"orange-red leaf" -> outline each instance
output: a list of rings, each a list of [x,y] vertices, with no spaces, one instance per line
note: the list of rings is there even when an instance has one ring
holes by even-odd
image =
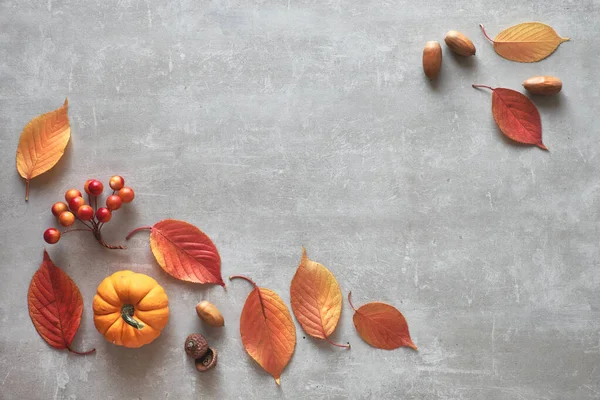
[[[512,61],[523,62],[537,62],[547,57],[555,51],[561,43],[569,40],[569,38],[563,38],[558,35],[553,28],[545,24],[538,22],[526,22],[509,27],[498,34],[494,40],[488,37],[482,25],[480,26],[486,37],[493,42],[495,51],[501,56]]]
[[[134,233],[142,229],[151,229],[150,240],[150,247],[158,263],[167,273],[180,280],[197,283],[210,283],[225,286],[221,274],[221,260],[217,249],[209,237],[198,228],[184,221],[167,219],[157,223],[151,227],[144,227],[136,229],[128,235],[127,240]]]
[[[296,343],[296,336],[295,327],[288,308],[279,296],[274,292],[268,289],[260,288],[251,280],[242,276],[233,276],[229,279],[240,278],[249,281],[254,287],[247,298],[240,317],[240,331],[243,345],[250,356],[266,371],[272,375],[278,385],[280,383],[280,377],[283,370],[293,355]]]
[[[296,318],[306,333],[313,337],[326,340],[331,344],[341,347],[351,347],[348,345],[342,345],[332,342],[329,338],[336,328],[340,317],[342,305],[342,294],[338,283],[333,274],[324,266],[311,260],[307,256],[305,247],[303,252],[301,260],[295,275],[292,280],[290,290],[292,309]]]
[[[19,173],[26,181],[26,195],[25,199],[28,200],[30,180],[49,170],[59,161],[63,154],[70,138],[70,125],[68,117],[68,100],[65,100],[63,106],[57,109],[34,118],[25,126],[20,137],[16,155],[16,166]]]
[[[81,294],[76,285],[66,273],[52,263],[47,252],[44,250],[44,260],[32,278],[28,293],[28,302],[29,314],[36,329],[42,338],[50,345],[58,349],[65,349],[78,354],[88,354],[96,350],[85,353],[80,353],[71,349],[70,346],[80,324],[83,308],[83,302]]]
[[[373,347],[390,350],[402,347],[410,347],[417,351],[416,345],[411,340],[406,320],[400,311],[388,304],[380,302],[373,302],[365,304],[358,309],[355,309],[351,302],[351,293],[348,293],[348,301],[355,312],[353,319],[355,327],[362,339]]]
[[[519,92],[510,89],[502,88],[492,88],[488,86],[480,85],[472,85],[476,88],[486,88],[492,90],[492,113],[497,124],[504,135],[517,142],[525,144],[533,144],[545,150],[548,150],[542,141],[542,128],[540,114],[536,107],[529,98]]]

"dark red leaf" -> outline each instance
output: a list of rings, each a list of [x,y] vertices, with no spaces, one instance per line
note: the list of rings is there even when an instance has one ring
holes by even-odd
[[[83,308],[83,301],[80,291],[70,277],[50,260],[48,253],[44,250],[44,260],[32,278],[28,293],[28,302],[29,314],[36,329],[42,338],[53,347],[60,349],[66,349],[77,354],[90,354],[96,349],[83,353],[72,350],[70,346],[80,324]]]
[[[535,145],[545,150],[548,150],[542,141],[542,128],[540,115],[536,107],[529,98],[519,92],[510,89],[502,88],[492,88],[488,86],[480,85],[472,85],[476,88],[486,88],[492,90],[492,112],[495,120],[502,133],[516,142]]]

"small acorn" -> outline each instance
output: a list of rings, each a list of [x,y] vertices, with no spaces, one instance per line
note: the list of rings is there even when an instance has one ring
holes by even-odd
[[[208,324],[215,327],[220,327],[224,326],[224,319],[222,315],[215,305],[207,301],[202,301],[196,305],[196,311],[199,317]]]
[[[207,340],[203,335],[199,334],[190,334],[186,339],[184,348],[185,348],[186,353],[195,359],[199,358],[205,355],[209,349]]]
[[[535,76],[524,81],[523,84],[526,90],[533,94],[544,95],[554,95],[560,92],[562,88],[562,82],[559,78],[551,76]]]
[[[423,57],[422,61],[423,67],[424,72],[427,77],[432,80],[436,79],[439,74],[441,68],[442,60],[442,51],[439,42],[434,41],[427,42],[423,51]]]
[[[450,49],[455,53],[462,56],[470,56],[475,55],[476,49],[472,41],[465,35],[460,32],[452,30],[446,34],[445,38],[445,42]]]
[[[195,359],[195,365],[196,369],[200,372],[204,372],[215,367],[217,363],[217,351],[212,348],[208,348],[204,356]]]

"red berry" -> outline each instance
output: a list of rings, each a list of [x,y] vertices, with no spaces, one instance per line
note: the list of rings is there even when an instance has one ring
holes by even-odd
[[[116,175],[110,178],[109,183],[110,187],[114,190],[120,190],[124,185],[124,178],[120,176]]]
[[[109,210],[116,210],[120,208],[122,204],[122,200],[119,196],[115,195],[112,195],[107,197],[106,201],[106,205]]]
[[[80,191],[76,189],[69,189],[65,194],[65,200],[70,204],[71,199],[72,199],[76,197],[82,197],[82,195]]]
[[[102,183],[98,180],[93,180],[89,183],[88,187],[89,193],[92,195],[97,196],[101,194],[104,188]]]
[[[87,205],[82,205],[77,211],[77,215],[80,219],[84,221],[88,221],[92,219],[94,215],[94,210],[91,206]]]
[[[129,187],[123,187],[123,188],[119,190],[118,195],[121,199],[122,201],[126,203],[130,203],[134,199],[135,195],[133,190]]]
[[[99,208],[96,212],[96,217],[99,222],[105,223],[111,220],[112,215],[111,211],[107,208],[105,207],[101,207],[103,208]]]
[[[61,226],[67,227],[71,226],[75,221],[75,217],[73,213],[69,211],[64,211],[66,212],[61,213],[59,217],[59,222]]]
[[[66,203],[62,202],[58,202],[54,204],[53,205],[51,209],[53,214],[53,215],[57,217],[63,212],[68,210],[68,207]]]
[[[84,190],[88,195],[92,195],[91,194],[89,190],[89,184],[96,179],[88,179],[84,184]]]
[[[83,197],[73,197],[69,202],[69,207],[73,212],[77,212],[77,211],[81,206],[85,204],[85,199],[84,201]]]
[[[43,236],[45,241],[49,244],[53,244],[57,243],[60,239],[61,234],[59,233],[61,232],[54,228],[49,228],[44,232]]]

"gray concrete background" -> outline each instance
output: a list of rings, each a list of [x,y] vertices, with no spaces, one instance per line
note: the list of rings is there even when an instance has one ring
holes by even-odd
[[[600,199],[598,29],[598,0],[529,2],[520,0],[467,2],[338,0],[326,1],[151,1],[0,0],[0,237],[2,241],[0,268],[0,399],[103,399],[298,398],[359,399],[600,399],[600,313],[599,228]],[[251,287],[239,280],[222,287],[184,284],[166,275],[153,260],[145,232],[134,237],[127,251],[105,251],[88,235],[74,234],[48,249],[52,258],[79,284],[86,305],[74,348],[98,350],[93,356],[81,357],[52,349],[37,335],[26,310],[28,282],[42,259],[42,231],[55,223],[49,208],[71,186],[81,187],[88,177],[107,178],[120,173],[137,192],[135,203],[118,212],[107,227],[107,241],[121,243],[129,229],[168,218],[189,220],[211,236],[221,252],[223,275],[245,274],[279,293],[289,305],[289,285],[305,244],[311,258],[326,265],[336,275],[345,296],[352,289],[355,303],[379,300],[395,304],[405,315],[418,350],[375,350],[359,340],[346,302],[334,340],[353,344],[349,352],[306,337],[298,325],[296,353],[283,374],[281,388],[243,350],[238,329],[239,315]],[[126,268],[152,275],[165,287],[171,302],[171,320],[159,340],[139,350],[118,348],[105,341],[93,327],[91,303],[97,284],[110,273]],[[534,100],[541,112],[547,151],[513,144],[502,138],[491,117],[491,93],[470,88],[472,82],[518,89],[524,79],[540,74],[559,75],[565,86],[559,97]],[[50,172],[33,181],[29,204],[23,201],[24,184],[16,172],[14,157],[21,129],[32,117],[60,106],[68,95],[73,136],[64,159]],[[516,64],[498,57],[477,28],[483,22],[492,36],[512,24],[538,19],[555,27],[559,35],[573,38],[548,59],[536,64]],[[453,57],[444,46],[443,73],[433,86],[422,77],[421,50],[427,40],[441,40],[449,29],[461,30],[475,41],[477,56],[467,59]],[[220,353],[218,368],[201,376],[181,349],[185,336],[203,331]],[[194,305],[203,298],[214,302],[225,315],[226,328],[207,330],[195,316]]]

